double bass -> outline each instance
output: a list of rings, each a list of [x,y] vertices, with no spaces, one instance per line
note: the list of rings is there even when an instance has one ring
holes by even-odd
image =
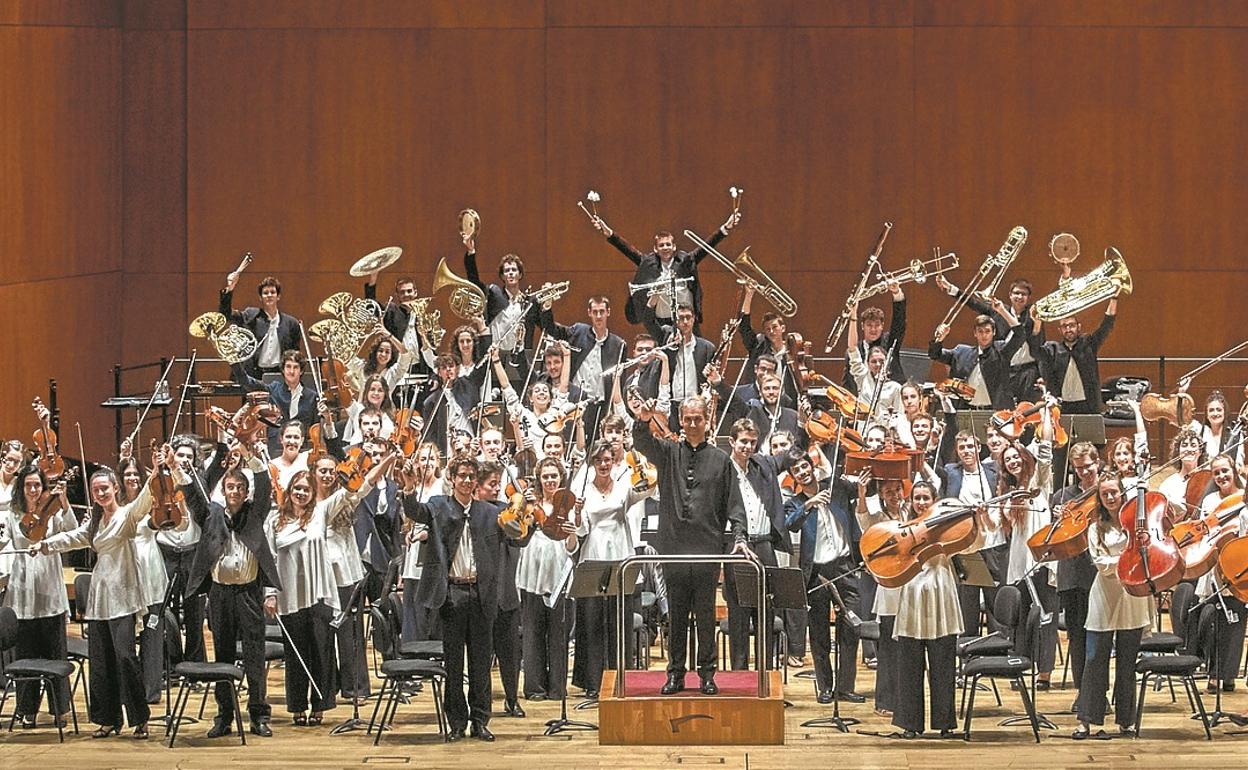
[[[1119,558],[1116,572],[1125,591],[1132,596],[1146,596],[1159,594],[1177,584],[1183,578],[1183,564],[1177,543],[1171,533],[1173,527],[1169,500],[1160,493],[1147,490],[1146,473],[1141,472],[1136,497],[1125,503],[1120,510],[1120,522],[1129,539]]]

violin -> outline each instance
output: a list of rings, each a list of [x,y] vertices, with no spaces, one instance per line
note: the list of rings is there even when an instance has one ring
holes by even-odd
[[[525,478],[520,478],[508,483],[505,492],[508,498],[508,505],[498,514],[498,525],[510,539],[521,540],[528,537],[534,526],[539,526],[545,521],[545,512],[539,503],[529,501],[525,493],[532,485],[532,480]]]
[[[924,564],[937,556],[961,552],[975,542],[978,532],[976,512],[979,508],[1009,500],[1031,499],[1039,490],[1017,490],[973,506],[959,505],[950,500],[937,501],[923,516],[907,521],[890,520],[877,523],[864,532],[860,541],[860,548],[867,568],[882,586],[893,588],[902,586],[918,575]]]
[[[57,479],[65,472],[66,466],[64,460],[59,453],[59,447],[57,434],[41,420],[41,424],[32,434],[32,442],[38,453],[39,457],[37,463],[49,481]],[[36,397],[32,404],[37,412],[47,409],[41,399]]]
[[[870,416],[871,410],[870,405],[860,399],[847,389],[840,385],[833,383],[826,386],[826,396],[841,414],[852,420],[865,420]]]
[[[1120,524],[1128,536],[1128,541],[1119,558],[1117,574],[1126,592],[1134,596],[1156,595],[1176,585],[1183,577],[1183,563],[1176,540],[1172,535],[1171,507],[1167,498],[1159,492],[1148,491],[1142,474],[1136,497],[1125,502],[1120,511]]]
[[[652,412],[650,423],[651,435],[657,439],[678,440],[678,434],[671,430],[668,415],[657,411]],[[627,388],[628,398],[642,403],[646,402],[638,387],[634,385]]]
[[[1028,538],[1027,545],[1036,561],[1040,562],[1065,560],[1083,553],[1088,549],[1088,530],[1097,515],[1099,504],[1098,486],[1094,486],[1059,506],[1060,514],[1047,526],[1035,532]]]
[[[1163,420],[1177,427],[1184,427],[1192,422],[1194,410],[1194,402],[1191,396],[1185,393],[1177,393],[1173,396],[1164,396],[1153,393],[1146,393],[1139,401],[1140,413],[1144,420],[1151,422]]]
[[[564,406],[557,409],[550,409],[537,418],[539,426],[549,434],[562,433],[568,425],[581,417],[585,404],[577,403]]]
[[[327,355],[320,361],[326,365],[326,375],[323,379],[323,389],[321,394],[332,413],[333,419],[337,420],[342,409],[356,400],[357,394],[352,387],[345,364],[334,356],[330,343],[326,341],[325,345]]]
[[[822,410],[814,409],[805,424],[805,429],[813,444],[820,444],[836,442],[847,452],[860,452],[865,451],[865,442],[860,432],[847,426],[842,426],[838,420],[831,414]]]
[[[975,396],[975,389],[962,379],[956,378],[947,378],[934,384],[935,391],[944,395],[952,397],[959,397],[968,402]]]
[[[634,491],[639,493],[644,492],[657,486],[658,476],[656,466],[634,449],[627,451],[625,459],[631,471],[631,485]]]
[[[554,493],[551,499],[552,510],[545,514],[540,526],[544,534],[552,540],[565,540],[569,534],[563,530],[563,525],[569,521],[568,514],[576,507],[576,496],[566,488],[561,488]],[[579,526],[580,520],[575,523]]]
[[[184,493],[175,483],[169,468],[163,461],[157,463],[148,482],[153,501],[150,517],[152,529],[167,530],[181,526],[184,515]],[[150,443],[151,451],[156,452],[157,441],[153,438]]]
[[[420,418],[419,412],[412,408],[400,408],[394,416],[395,427],[390,437],[391,442],[395,444],[404,457],[410,457],[417,447],[420,439],[420,430],[418,430],[416,420]]]
[[[1217,556],[1217,565],[1224,580],[1224,584],[1234,596],[1242,601],[1248,601],[1248,536],[1233,538],[1223,545]]]
[[[1170,533],[1179,547],[1183,565],[1183,579],[1196,579],[1208,572],[1217,562],[1221,549],[1237,536],[1237,528],[1229,525],[1244,509],[1244,492],[1240,491],[1223,498],[1213,510],[1199,518],[1177,523]]]
[[[346,450],[346,458],[337,464],[335,469],[341,484],[352,492],[357,491],[362,488],[367,474],[374,462],[372,456],[363,450],[363,446],[356,446]]]
[[[1019,440],[1028,425],[1039,426],[1042,421],[1044,412],[1047,410],[1054,433],[1052,438],[1054,447],[1063,447],[1068,443],[1069,437],[1060,421],[1061,415],[1060,409],[1056,404],[1043,401],[1036,403],[1026,401],[1020,402],[1012,409],[1006,409],[995,411],[989,421],[989,425],[1011,440]]]
[[[20,518],[19,525],[24,536],[32,542],[39,542],[46,539],[53,515],[61,510],[60,501],[65,488],[77,475],[79,468],[75,466],[70,469],[48,488],[44,490],[32,508]]]

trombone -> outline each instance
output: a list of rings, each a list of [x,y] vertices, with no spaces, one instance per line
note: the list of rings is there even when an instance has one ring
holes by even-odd
[[[935,258],[925,261],[915,259],[910,262],[907,268],[887,273],[882,273],[879,280],[858,293],[857,298],[858,302],[886,291],[890,282],[902,283],[913,282],[920,284],[925,283],[928,277],[951,271],[959,267],[959,262],[956,253],[941,254],[938,246],[934,250]]]
[[[735,259],[731,261],[693,231],[686,229],[683,234],[712,256],[736,277],[737,281],[752,290],[773,305],[780,314],[787,318],[795,317],[797,310],[797,302],[789,295],[749,256],[749,246]]]
[[[994,296],[1005,273],[1020,252],[1028,237],[1027,229],[1020,225],[1012,229],[996,254],[987,256],[976,274],[962,292],[939,325],[948,326],[976,293],[989,300]],[[985,287],[984,283],[995,269],[997,271],[995,276]]]
[[[830,353],[836,345],[851,321],[852,309],[860,297],[864,296],[873,270],[879,271],[879,258],[886,240],[893,227],[893,223],[886,221],[875,246],[872,252],[869,256],[867,265],[854,291],[850,294],[842,313],[835,322],[825,341],[825,353]]]

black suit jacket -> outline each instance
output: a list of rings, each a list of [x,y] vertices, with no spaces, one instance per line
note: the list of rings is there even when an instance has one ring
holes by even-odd
[[[486,297],[485,319],[487,324],[491,323],[500,312],[511,304],[511,299],[504,287],[493,283],[486,285],[480,277],[475,253],[469,252],[464,255],[466,279],[482,290]],[[520,340],[524,350],[533,350],[532,338],[534,331],[540,323],[540,307],[538,303],[531,303],[523,318]]]
[[[230,518],[222,506],[206,499],[199,483],[193,483],[185,488],[187,507],[202,532],[192,560],[192,567],[185,584],[184,595],[189,596],[207,592],[212,578],[212,571],[223,553],[232,531],[256,558],[258,568],[257,579],[265,586],[281,589],[281,581],[263,527],[269,508],[271,496],[271,481],[267,471],[254,474],[253,500],[244,502],[237,514]],[[220,477],[220,471],[207,473],[204,488],[211,488]],[[218,460],[214,461],[214,465],[223,461],[226,453],[223,445],[218,445]]]
[[[887,352],[892,347],[893,355],[889,368],[889,379],[904,384],[906,377],[901,362],[901,351],[907,327],[907,299],[903,299],[892,303],[892,315],[889,330],[881,335],[880,339],[870,343],[860,338],[858,345],[859,354],[864,362],[868,361],[870,348],[881,347]],[[857,383],[851,373],[849,359],[846,353],[843,377],[843,385],[857,394]]]
[[[283,380],[273,381],[267,384],[248,373],[242,365],[236,364],[230,367],[234,380],[248,392],[263,391],[268,392],[270,402],[280,410],[281,417],[276,426],[267,426],[266,433],[268,449],[272,457],[281,453],[281,424],[289,419],[292,394]],[[304,426],[305,430],[319,421],[316,404],[317,394],[312,388],[305,386],[301,393],[296,417]]]
[[[1105,314],[1098,328],[1091,334],[1081,334],[1069,348],[1062,340],[1045,342],[1039,349],[1040,353],[1037,357],[1040,361],[1042,375],[1050,385],[1050,392],[1060,396],[1061,387],[1070,361],[1073,356],[1087,400],[1094,414],[1102,409],[1098,354],[1100,349],[1113,327],[1117,316]]]
[[[386,480],[386,496],[387,508],[384,514],[379,514],[380,491],[375,488],[358,503],[353,527],[358,547],[376,572],[384,573],[390,560],[398,556],[401,551],[401,527],[402,515],[397,486],[392,480]]]
[[[389,333],[399,340],[403,340],[411,320],[411,311],[405,306],[396,301],[391,301],[383,305],[383,325]],[[418,339],[417,348],[408,352],[413,354],[416,371],[426,374],[432,373],[430,367],[424,356],[423,347],[423,340]],[[376,301],[376,285],[364,283],[364,298]]]
[[[977,346],[961,344],[952,349],[944,349],[940,342],[933,339],[929,344],[929,358],[943,362],[950,367],[950,378],[967,379],[978,362],[990,396],[992,409],[1008,409],[1014,407],[1014,398],[1009,379],[1009,361],[1026,339],[1022,328],[1016,327],[1014,332],[1004,341],[995,341],[981,353]]]
[[[954,462],[945,465],[937,469],[937,474],[941,477],[944,492],[943,497],[954,498],[959,497],[964,478],[964,472],[960,463]],[[998,477],[996,464],[990,460],[980,462],[979,467],[986,489],[985,499],[995,496],[997,492],[997,481]]]
[[[702,319],[702,291],[697,271],[698,265],[709,253],[699,248],[692,252],[678,251],[673,255],[672,270],[676,278],[693,278],[688,285],[693,297],[695,318],[700,323]],[[617,234],[613,233],[607,240],[637,266],[633,283],[643,284],[657,281],[663,268],[658,255],[653,251],[643,254]],[[632,324],[640,324],[644,319],[648,297],[644,291],[631,294],[625,309],[626,319]],[[725,238],[726,234],[721,228],[714,233],[708,242],[713,247]]]
[[[786,525],[786,514],[780,486],[779,476],[788,469],[791,461],[787,455],[779,457],[764,453],[756,453],[747,460],[746,478],[755,492],[760,498],[771,522],[771,541],[774,549],[791,552],[792,540],[790,531]]]
[[[696,372],[697,383],[700,388],[706,381],[704,370],[714,357],[716,350],[716,345],[707,339],[700,337],[695,337],[693,352],[694,367]],[[673,383],[677,379],[682,358],[681,349],[678,348],[674,350],[670,349],[664,351],[669,363],[669,370]],[[673,408],[679,405],[673,402]]]
[[[423,503],[414,495],[404,495],[402,499],[405,516],[428,527],[429,537],[422,551],[423,570],[415,598],[419,605],[429,609],[437,609],[444,605],[448,591],[450,567],[459,547],[464,525],[469,527],[476,567],[478,593],[484,613],[492,621],[499,606],[500,586],[499,581],[507,545],[502,530],[498,525],[498,507],[488,502],[473,500],[466,512],[466,519],[458,502],[451,497],[438,495]]]
[[[249,329],[259,343],[269,332],[270,320],[260,307],[249,306],[240,311],[232,310],[232,291],[221,290],[218,310],[235,324]],[[299,319],[283,311],[279,311],[278,331],[279,353],[288,350],[298,350],[302,349]],[[260,371],[257,359],[259,348],[257,346],[257,354],[246,360],[243,365],[251,376],[260,377]]]
[[[567,341],[570,346],[579,349],[572,352],[570,364],[569,379],[570,383],[574,382],[581,366],[591,352],[595,349],[597,339],[591,325],[580,321],[567,327],[557,323],[554,319],[552,310],[543,310],[540,315],[542,328],[551,338]],[[602,348],[602,369],[605,370],[619,363],[623,359],[625,352],[624,339],[609,331]],[[604,377],[603,388],[604,396],[609,397],[613,382],[613,375]]]

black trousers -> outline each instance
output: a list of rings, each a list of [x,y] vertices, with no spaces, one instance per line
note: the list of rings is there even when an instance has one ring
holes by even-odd
[[[1074,687],[1080,690],[1085,668],[1088,645],[1086,623],[1089,606],[1090,589],[1076,588],[1059,592],[1058,596],[1060,608],[1064,614],[1067,636],[1069,666]]]
[[[898,642],[893,637],[895,622],[895,615],[883,615],[878,617],[880,637],[877,647],[876,685],[875,694],[875,709],[880,710],[892,711],[896,708],[898,673]]]
[[[838,612],[836,620],[837,646],[836,674],[834,679],[830,657],[831,647],[831,620],[832,596],[830,588],[825,587],[808,595],[810,647],[815,669],[817,686],[820,692],[835,689],[842,693],[855,691],[859,635],[845,612]],[[831,562],[812,565],[808,589],[822,584],[820,577],[833,580],[853,570],[855,566],[851,557],[841,557]],[[836,587],[847,608],[854,609],[858,606],[858,584],[854,577],[836,581]]]
[[[1041,567],[1033,574],[1032,579],[1043,612],[1051,615],[1049,623],[1040,625],[1037,645],[1038,649],[1033,656],[1038,674],[1050,674],[1055,666],[1058,631],[1058,594],[1055,588],[1049,584],[1048,567]],[[1019,581],[1016,585],[1022,597],[1016,634],[1020,633],[1030,611],[1032,604],[1030,591],[1025,581]],[[1083,614],[1086,619],[1086,606]]]
[[[528,698],[541,695],[549,699],[560,699],[566,694],[566,687],[569,633],[572,614],[572,601],[562,595],[552,608],[546,605],[544,597],[524,591],[521,595],[521,611],[524,630],[523,637],[524,696]]]
[[[66,612],[52,616],[17,621],[17,637],[14,659],[37,659],[66,660]],[[32,716],[38,713],[42,697],[41,684],[37,681],[23,681],[16,685],[16,713],[25,716]],[[57,705],[62,713],[70,712],[70,692],[68,678],[62,677],[55,680]],[[49,699],[49,713],[52,713],[52,704]]]
[[[600,691],[603,670],[616,666],[617,643],[618,600],[615,596],[605,597],[594,597],[577,600],[578,616],[580,624],[576,654],[583,678],[582,684],[587,693]],[[631,631],[633,614],[638,611],[639,598],[634,594],[625,597],[625,660],[631,660],[636,653],[636,640]]]
[[[143,625],[139,635],[139,654],[146,699],[149,704],[159,703],[161,695],[165,658],[165,624],[158,614],[161,608],[160,604],[154,604],[149,606],[142,618]]]
[[[202,593],[184,597],[187,577],[190,573],[196,548],[192,547],[187,550],[179,552],[161,544],[160,549],[165,563],[166,571],[171,581],[177,580],[177,585],[171,594],[170,605],[176,616],[180,613],[185,635],[182,659],[186,661],[202,662],[206,660],[205,640],[203,629],[205,618],[205,597]]]
[[[756,624],[756,607],[742,607],[737,596],[743,592],[753,600],[757,593],[757,577],[750,568],[750,579],[738,581],[733,565],[725,565],[724,576],[724,594],[728,611],[728,630],[730,666],[732,670],[744,670],[749,668],[748,664],[751,647],[749,640],[749,629]],[[765,615],[767,627],[763,630],[766,654],[769,660],[774,659],[775,653],[774,612],[768,600]],[[777,567],[776,555],[770,542],[750,543],[751,548],[765,566]]]
[[[670,639],[668,674],[683,677],[687,670],[689,625],[692,617],[696,630],[697,671],[701,677],[712,677],[717,669],[714,639],[715,623],[715,595],[719,566],[715,564],[689,564],[674,563],[663,565],[668,590]]]
[[[806,642],[807,636],[807,609],[801,608],[799,609],[788,609],[783,611],[787,639],[788,655],[801,658],[805,656],[807,646]]]
[[[463,730],[469,720],[481,725],[487,725],[491,716],[492,698],[491,667],[493,655],[493,620],[486,615],[476,584],[466,585],[450,584],[444,604],[438,609],[442,625],[445,658],[446,684],[444,695],[444,709],[451,729]],[[466,700],[464,692],[465,651],[467,655],[468,692]]]
[[[136,616],[128,615],[120,618],[88,621],[89,676],[90,698],[89,718],[93,723],[107,727],[122,725],[123,706],[131,727],[144,724],[150,719],[150,711],[146,699],[135,643]]]
[[[209,624],[214,640],[214,662],[233,663],[237,660],[237,648],[240,641],[242,645],[242,662],[248,689],[248,711],[252,722],[266,721],[272,711],[267,701],[267,683],[265,653],[265,622],[263,606],[263,588],[258,579],[243,585],[225,585],[210,581],[208,594]],[[216,687],[217,719],[229,724],[234,720],[234,705],[230,687],[225,683],[218,683]]]
[[[522,614],[520,608],[508,610],[497,610],[493,627],[493,637],[494,653],[498,661],[500,678],[507,702],[515,701],[518,697],[521,660],[521,637],[528,634],[528,627],[521,628]]]
[[[340,606],[345,612],[354,595],[354,611],[350,612],[334,632],[337,650],[337,663],[340,692],[344,699],[365,698],[371,694],[368,661],[366,655],[364,625],[364,603],[365,579],[360,585],[359,591],[361,595],[356,595],[356,586],[340,586],[338,590]]]
[[[1079,693],[1077,709],[1079,721],[1094,725],[1102,725],[1107,711],[1106,691],[1109,685],[1109,672],[1111,651],[1116,659],[1116,666],[1114,690],[1115,722],[1122,726],[1134,726],[1136,703],[1135,684],[1135,667],[1143,631],[1142,627],[1137,629],[1101,632],[1086,631],[1086,664]]]
[[[897,667],[894,711],[892,724],[903,730],[923,732],[925,728],[924,697],[922,681],[926,669],[931,705],[931,726],[933,730],[954,729],[957,725],[955,705],[956,635],[950,635],[929,640],[900,637],[897,641]]]
[[[428,609],[417,602],[416,597],[420,579],[404,578],[402,582],[402,604],[401,637],[402,641],[424,641],[433,638],[431,632],[430,613]]]
[[[965,636],[977,636],[980,632],[980,609],[982,596],[983,606],[987,608],[988,628],[990,632],[1004,631],[1002,627],[992,615],[998,588],[1004,581],[1008,564],[1009,546],[1008,542],[993,547],[984,549],[979,552],[997,585],[990,587],[973,586],[959,583],[959,601],[961,609]]]
[[[334,635],[330,623],[335,613],[334,609],[322,601],[312,606],[281,617],[289,635],[284,662],[286,705],[287,712],[298,714],[306,711],[321,712],[336,707],[335,680]],[[306,673],[296,653],[296,649],[307,667]],[[310,684],[314,680],[320,695]],[[308,671],[313,679],[309,679]]]

